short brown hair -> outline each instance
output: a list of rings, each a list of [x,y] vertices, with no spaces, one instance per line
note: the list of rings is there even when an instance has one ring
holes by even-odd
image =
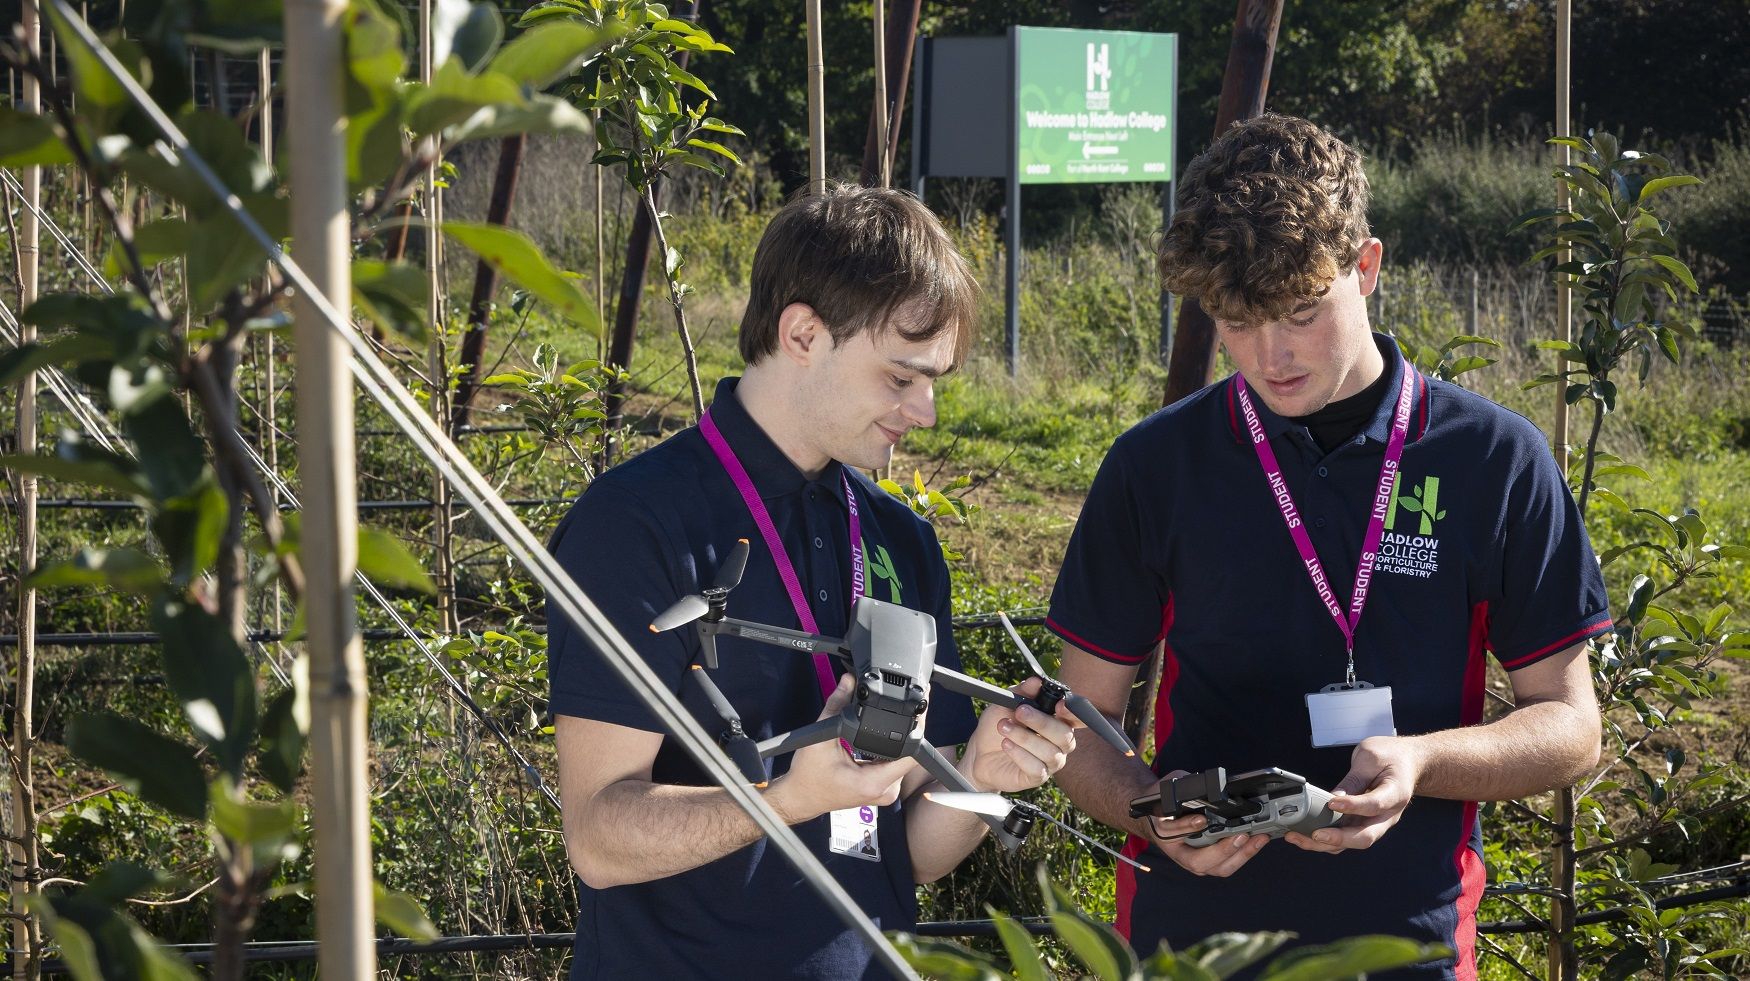
[[[974,335],[979,287],[969,267],[934,214],[912,194],[899,190],[835,184],[818,193],[798,195],[782,208],[764,231],[753,261],[748,303],[740,323],[739,348],[745,362],[752,365],[778,350],[778,319],[792,302],[810,305],[838,344],[863,331],[885,329],[897,313],[906,321],[890,325],[907,340],[927,340],[955,330],[954,367],[963,363]]]
[[[1267,113],[1235,125],[1188,165],[1181,181],[1176,214],[1162,241],[1158,261],[1163,289],[1195,299],[1216,319],[1245,325],[1277,321],[1326,293],[1332,280],[1353,268],[1369,231],[1366,215],[1370,191],[1359,154],[1331,133],[1303,118]]]

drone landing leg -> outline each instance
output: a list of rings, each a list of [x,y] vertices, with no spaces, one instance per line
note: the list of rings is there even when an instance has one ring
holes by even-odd
[[[767,758],[787,753],[835,738],[839,735],[843,717],[835,716],[814,722],[785,734],[761,741],[758,745],[760,757]]]
[[[951,790],[972,793],[978,792],[940,752],[926,740],[920,740],[914,753],[914,758],[934,777]],[[979,815],[980,819],[989,826],[994,837],[1008,851],[1015,851],[1021,843],[1021,839],[1007,833],[1003,828],[1003,823],[1000,819],[987,815]]]

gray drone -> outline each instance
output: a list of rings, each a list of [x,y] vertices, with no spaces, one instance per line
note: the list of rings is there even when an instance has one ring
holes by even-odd
[[[703,663],[694,663],[691,673],[727,726],[721,738],[724,748],[748,782],[762,787],[767,781],[763,760],[837,738],[861,758],[879,760],[913,759],[952,792],[983,797],[936,748],[924,738],[921,719],[928,706],[927,691],[930,684],[1011,709],[1028,703],[1050,714],[1060,701],[1088,726],[1124,753],[1134,755],[1134,747],[1090,702],[1047,676],[1006,617],[1001,618],[1030,666],[1043,682],[1039,695],[1031,699],[935,663],[937,641],[936,622],[932,615],[864,596],[856,601],[850,633],[843,639],[733,618],[726,614],[728,594],[740,583],[750,551],[745,538],[725,558],[712,585],[698,594],[684,596],[649,624],[653,633],[693,625],[698,633]],[[709,675],[718,665],[717,636],[741,637],[800,653],[825,652],[857,681],[853,697],[840,714],[758,742],[747,735],[737,712]],[[1007,850],[1019,847],[1033,821],[1017,819],[1015,807],[1000,816],[989,812],[998,809],[981,800],[981,807],[965,808],[977,813]]]

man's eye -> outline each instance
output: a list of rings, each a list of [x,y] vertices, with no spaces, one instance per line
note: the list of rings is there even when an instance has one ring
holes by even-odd
[[[901,389],[908,387],[911,383],[912,379],[890,374],[889,379],[894,388]]]
[[[1303,319],[1298,319],[1291,316],[1288,321],[1294,326],[1303,327],[1310,326],[1316,319],[1316,315],[1310,315]]]

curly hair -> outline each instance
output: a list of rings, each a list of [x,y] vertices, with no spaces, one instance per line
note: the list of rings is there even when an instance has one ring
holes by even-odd
[[[1196,299],[1211,316],[1226,322],[1251,325],[1277,321],[1326,293],[1332,280],[1352,269],[1369,231],[1366,215],[1370,191],[1359,154],[1327,130],[1298,117],[1269,113],[1234,125],[1186,168],[1178,195],[1178,209],[1160,244],[1158,267],[1164,290]]]

